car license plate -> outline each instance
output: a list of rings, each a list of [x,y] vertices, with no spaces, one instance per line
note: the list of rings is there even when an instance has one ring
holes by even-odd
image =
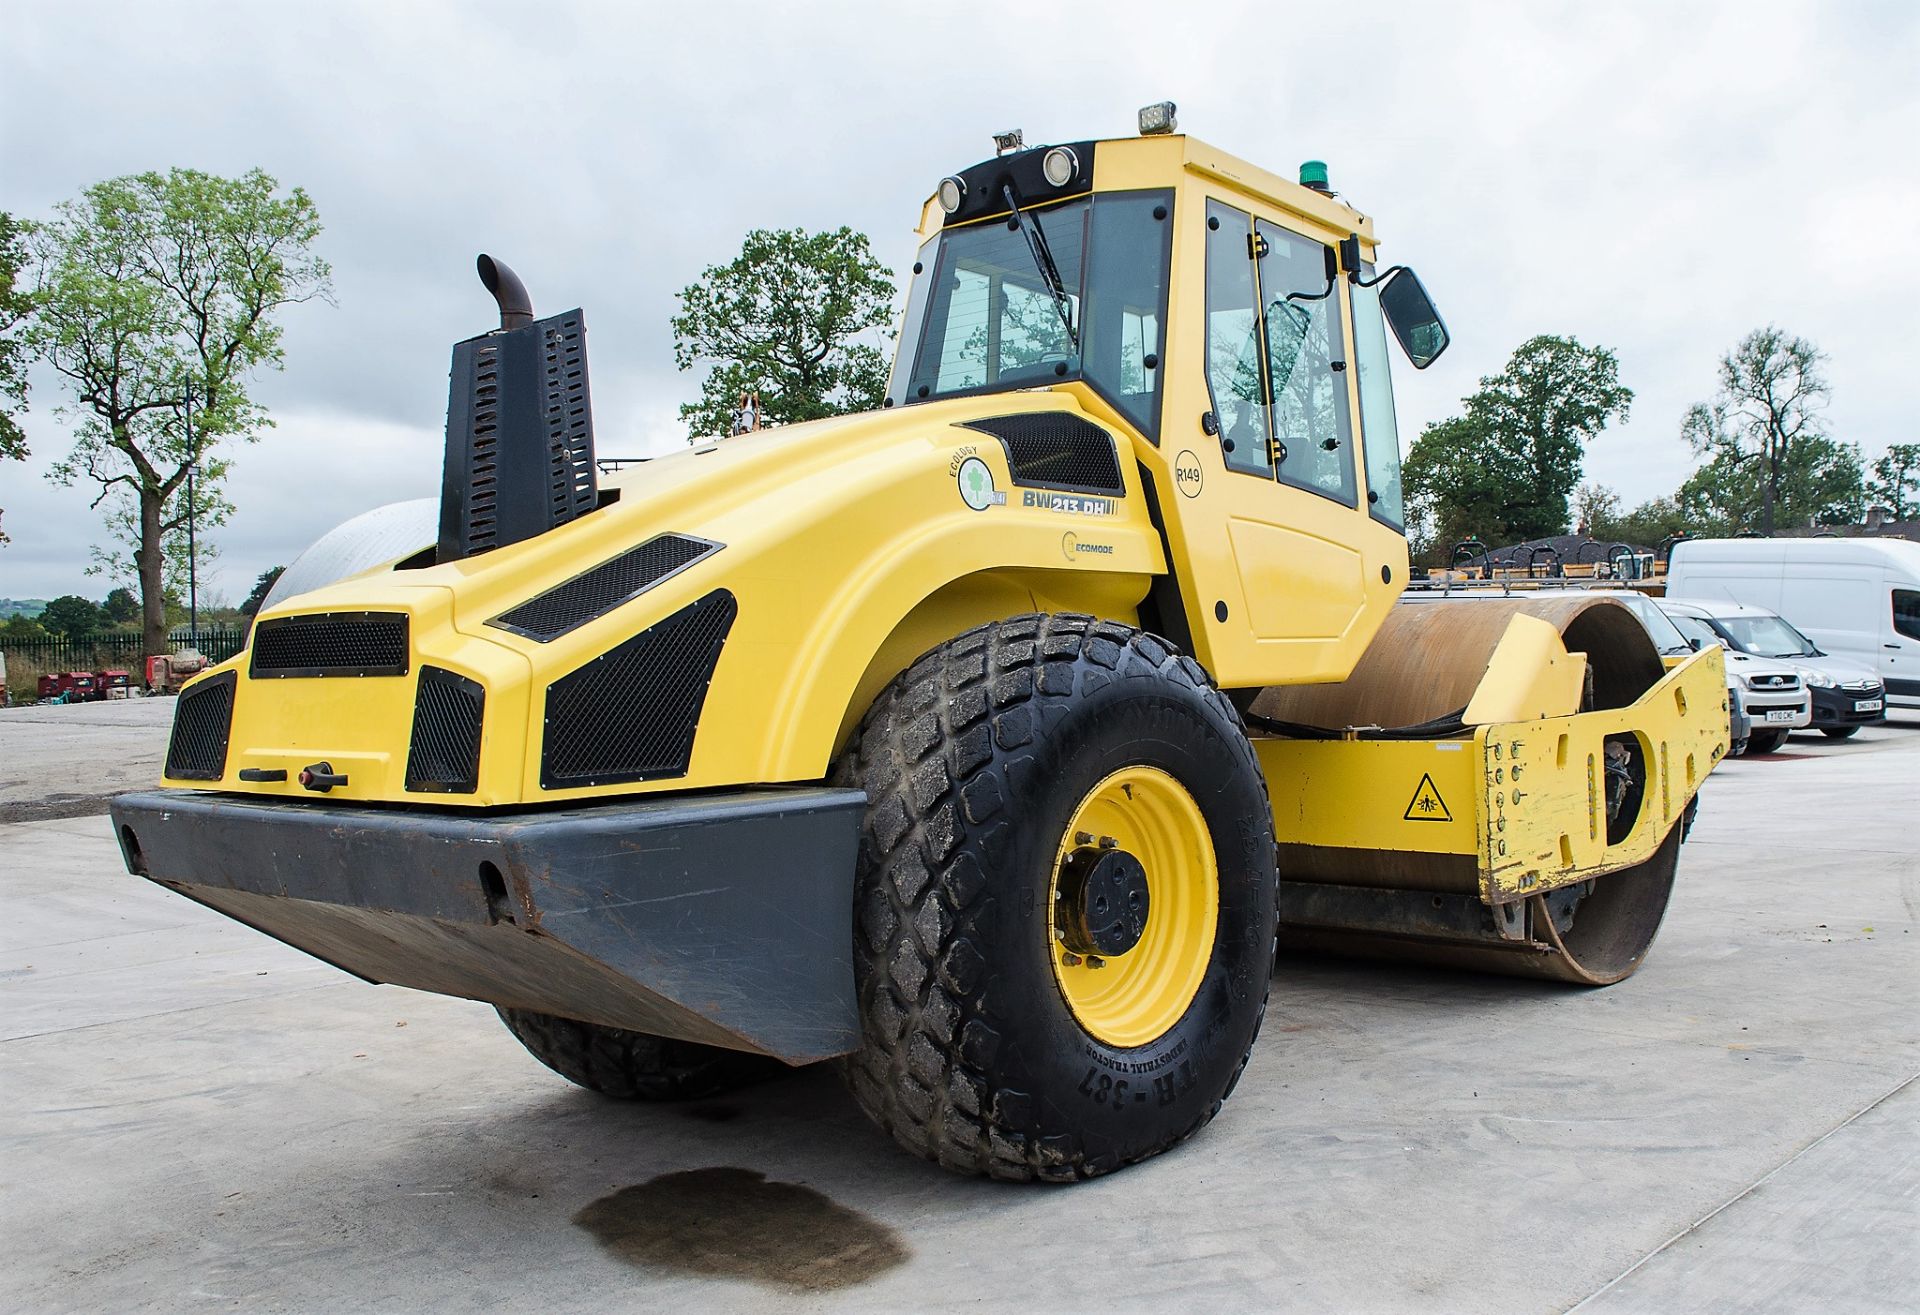
[[[1870,699],[1868,700],[1857,700],[1853,702],[1853,710],[1860,713],[1882,711],[1885,702],[1881,699]]]
[[[1767,711],[1765,715],[1767,723],[1774,723],[1785,724],[1793,722],[1797,716],[1796,711],[1789,709]]]

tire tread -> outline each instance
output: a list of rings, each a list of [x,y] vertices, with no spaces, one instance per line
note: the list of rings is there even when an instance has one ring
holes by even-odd
[[[905,1149],[957,1172],[1013,1181],[1074,1181],[1107,1172],[1185,1141],[1213,1118],[1243,1073],[1267,1003],[1268,977],[1263,974],[1258,1014],[1227,1089],[1188,1125],[1127,1160],[1092,1152],[1074,1135],[1033,1136],[1029,1094],[994,1084],[1001,1018],[1020,1002],[996,999],[977,927],[995,899],[984,870],[1007,845],[1014,802],[1030,794],[1036,763],[1023,749],[1064,715],[1070,702],[1118,680],[1157,675],[1197,690],[1227,724],[1241,729],[1233,747],[1255,780],[1265,780],[1236,710],[1199,664],[1154,635],[1077,613],[1023,616],[975,628],[920,658],[882,693],[857,730],[850,750],[836,767],[835,783],[865,788],[871,803],[862,841],[854,968],[866,1045],[841,1063],[847,1084],[862,1110]]]

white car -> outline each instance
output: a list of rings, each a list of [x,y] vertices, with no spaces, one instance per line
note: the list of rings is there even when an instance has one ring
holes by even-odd
[[[1751,723],[1748,737],[1743,743],[1736,732],[1730,754],[1775,752],[1784,743],[1790,731],[1807,727],[1813,720],[1812,698],[1798,669],[1786,663],[1753,655],[1738,649],[1692,609],[1665,598],[1657,606],[1694,650],[1717,644],[1723,647],[1731,699]]]
[[[1787,663],[1799,672],[1812,697],[1813,727],[1832,739],[1844,739],[1854,735],[1860,726],[1885,723],[1887,688],[1875,673],[1853,661],[1827,654],[1784,618],[1764,608],[1717,600],[1669,598],[1662,602],[1671,615],[1683,612],[1711,627],[1733,651]]]
[[[1705,603],[1735,602],[1766,609],[1785,617],[1821,650],[1862,668],[1882,682],[1887,703],[1911,707],[1920,706],[1920,541],[1858,537],[1690,540],[1674,546],[1667,582],[1669,596]],[[1816,725],[1828,729],[1820,715],[1822,699],[1816,692]]]

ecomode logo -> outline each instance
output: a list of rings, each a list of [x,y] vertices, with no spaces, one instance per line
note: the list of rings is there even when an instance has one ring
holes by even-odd
[[[1115,550],[1113,544],[1094,541],[1082,541],[1073,531],[1063,535],[1062,546],[1064,556],[1069,560],[1080,560],[1089,556],[1112,556]]]

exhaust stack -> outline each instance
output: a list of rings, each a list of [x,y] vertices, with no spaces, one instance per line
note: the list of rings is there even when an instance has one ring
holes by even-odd
[[[593,442],[584,317],[579,309],[536,321],[526,286],[509,266],[483,254],[476,261],[479,278],[499,306],[500,328],[455,345],[452,360],[437,562],[460,560],[547,532],[595,509],[599,501]]]
[[[500,312],[500,329],[504,331],[528,326],[533,322],[532,303],[524,283],[510,267],[483,253],[476,258],[477,272],[484,286],[494,296]]]

